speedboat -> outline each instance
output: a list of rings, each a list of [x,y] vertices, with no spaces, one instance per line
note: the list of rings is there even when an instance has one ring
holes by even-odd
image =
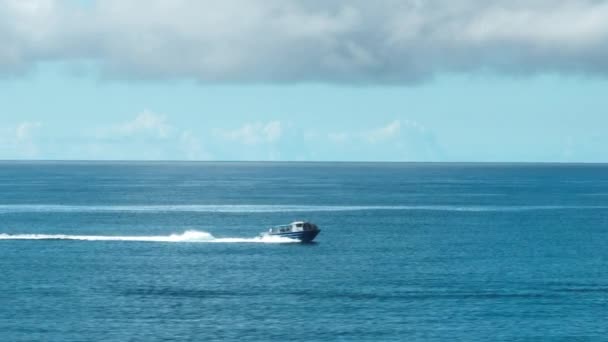
[[[286,225],[282,225],[276,226],[269,228],[267,232],[264,232],[260,235],[267,236],[277,236],[300,240],[300,241],[305,243],[310,242],[319,234],[320,230],[316,225],[309,222],[301,221],[295,221],[290,224]]]

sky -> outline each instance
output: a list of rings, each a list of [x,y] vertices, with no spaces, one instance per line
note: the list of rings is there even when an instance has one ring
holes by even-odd
[[[608,162],[608,1],[524,0],[398,0],[223,0],[0,0],[0,159],[89,160],[199,160],[525,162]]]

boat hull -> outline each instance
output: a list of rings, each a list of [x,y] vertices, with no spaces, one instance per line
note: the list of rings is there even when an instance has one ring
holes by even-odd
[[[299,240],[304,243],[308,243],[313,241],[315,237],[319,234],[320,230],[312,230],[310,231],[288,232],[271,233],[267,233],[267,235],[271,236],[275,236],[286,237],[291,239],[295,239]]]

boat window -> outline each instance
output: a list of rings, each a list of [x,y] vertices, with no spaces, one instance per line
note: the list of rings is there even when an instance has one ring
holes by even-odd
[[[295,225],[297,226],[295,227],[300,227],[304,226],[300,223]]]

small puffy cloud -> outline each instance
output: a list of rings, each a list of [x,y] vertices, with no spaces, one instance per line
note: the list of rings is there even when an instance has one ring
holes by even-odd
[[[279,140],[282,134],[282,126],[280,121],[272,121],[264,123],[264,122],[247,123],[240,127],[233,130],[216,129],[214,134],[226,140],[238,142],[247,145],[254,145],[264,143],[272,144]]]
[[[327,140],[323,150],[318,150],[321,159],[327,159],[326,155],[333,156],[340,156],[341,160],[360,160],[360,155],[373,156],[370,160],[396,161],[437,161],[445,158],[443,150],[436,141],[432,132],[418,122],[410,120],[394,120],[378,127],[366,130],[345,132],[331,132],[326,135]]]
[[[364,134],[369,142],[374,143],[385,141],[393,138],[400,134],[400,130],[401,124],[399,120],[396,120],[383,127],[378,128],[370,131]]]
[[[263,134],[265,135],[266,141],[271,143],[276,141],[281,137],[282,131],[282,127],[280,122],[278,121],[274,121],[267,123],[263,128]]]
[[[608,2],[595,0],[376,0],[327,1],[309,0],[93,0],[86,5],[73,1],[49,0],[6,0],[0,2],[0,73],[15,74],[28,70],[37,63],[49,61],[91,61],[99,65],[104,76],[117,78],[194,79],[205,82],[282,82],[381,83],[410,83],[428,79],[439,73],[486,71],[522,74],[548,72],[608,75]]]
[[[21,143],[26,142],[30,140],[34,131],[38,129],[42,124],[39,122],[34,122],[26,121],[18,124],[15,129],[15,139],[17,143]]]
[[[348,142],[351,138],[349,134],[345,132],[329,132],[327,136],[330,141],[336,143],[343,143]]]
[[[205,149],[203,141],[193,128],[185,129],[171,124],[166,115],[145,110],[124,122],[103,127],[97,127],[96,134],[92,140],[87,137],[80,137],[87,142],[83,147],[88,147],[88,151],[72,151],[76,155],[84,154],[103,159],[164,160],[206,160],[212,157]]]
[[[40,150],[37,137],[40,127],[42,127],[42,123],[37,121],[22,121],[13,126],[0,127],[0,158],[13,159],[18,159],[35,158],[39,156]]]
[[[172,128],[169,124],[166,123],[166,119],[164,115],[158,114],[146,110],[139,114],[132,120],[118,125],[113,128],[112,132],[118,134],[126,136],[131,136],[139,134],[147,134],[159,138],[166,138],[169,134]]]
[[[185,130],[179,135],[180,148],[183,152],[186,160],[207,160],[211,159],[211,155],[204,149],[200,138],[193,133],[189,130]]]
[[[209,147],[224,159],[229,160],[280,160],[281,156],[288,155],[281,152],[289,149],[295,139],[282,139],[285,127],[284,123],[275,120],[275,121],[245,123],[238,127],[232,129],[216,128],[212,130],[213,144]]]

